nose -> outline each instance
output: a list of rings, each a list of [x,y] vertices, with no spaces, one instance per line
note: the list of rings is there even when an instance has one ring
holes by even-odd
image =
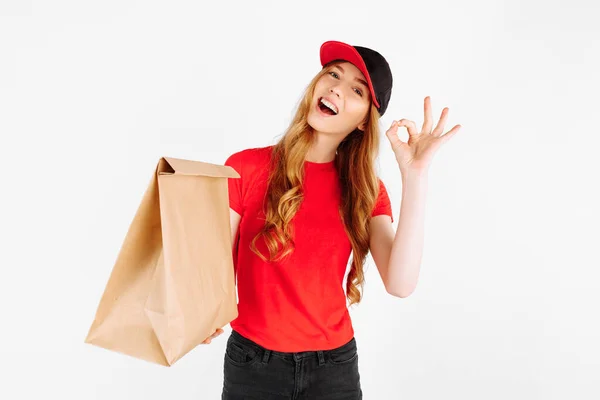
[[[341,91],[339,87],[337,86],[333,86],[335,87],[330,88],[330,92],[335,95],[339,98],[341,97]]]

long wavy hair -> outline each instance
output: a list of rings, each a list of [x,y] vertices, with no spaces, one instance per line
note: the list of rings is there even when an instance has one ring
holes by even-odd
[[[306,88],[294,117],[284,135],[272,149],[268,187],[263,206],[265,210],[265,224],[251,242],[251,250],[266,262],[267,260],[256,247],[256,240],[263,237],[269,251],[269,261],[280,261],[294,250],[294,235],[290,221],[299,209],[304,196],[302,186],[304,175],[304,160],[314,140],[313,129],[307,122],[307,116],[311,106],[317,81],[331,70],[332,65],[342,61],[333,61],[323,67]],[[372,102],[366,116],[364,132],[357,129],[348,134],[338,146],[335,164],[338,173],[342,197],[339,213],[352,246],[352,265],[347,277],[346,296],[350,306],[361,301],[365,277],[363,269],[369,250],[369,222],[379,191],[378,178],[375,171],[375,163],[379,150],[379,113]]]

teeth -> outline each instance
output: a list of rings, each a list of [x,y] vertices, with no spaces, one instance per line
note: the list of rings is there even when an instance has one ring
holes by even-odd
[[[323,98],[321,99],[321,103],[322,103],[330,109],[336,114],[339,112],[335,106],[335,105]]]

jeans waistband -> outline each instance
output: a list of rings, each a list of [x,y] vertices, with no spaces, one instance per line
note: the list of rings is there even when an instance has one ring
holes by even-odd
[[[352,347],[356,346],[356,340],[353,336],[350,341],[343,345],[333,349],[327,350],[317,350],[297,352],[284,352],[268,349],[262,346],[255,342],[250,339],[243,336],[238,332],[232,329],[231,337],[235,340],[240,341],[248,346],[252,346],[259,349],[263,352],[267,351],[271,354],[277,355],[282,358],[291,359],[296,359],[310,357],[319,355],[319,353],[326,355],[331,352],[342,351]]]

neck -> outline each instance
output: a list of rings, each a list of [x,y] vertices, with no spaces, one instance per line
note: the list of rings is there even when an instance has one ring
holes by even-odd
[[[325,163],[333,161],[335,158],[340,141],[328,134],[324,134],[316,131],[313,133],[315,136],[313,143],[309,149],[305,158],[306,161],[317,163]]]

